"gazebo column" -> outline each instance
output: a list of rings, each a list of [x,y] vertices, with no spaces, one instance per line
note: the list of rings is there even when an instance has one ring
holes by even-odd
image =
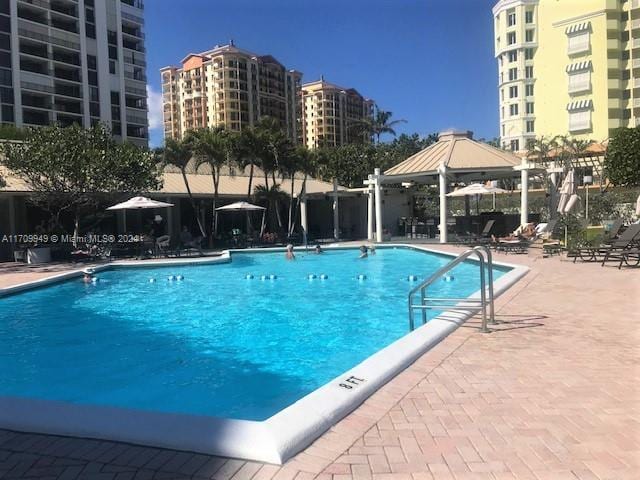
[[[300,199],[300,218],[303,237],[303,244],[307,246],[308,219],[307,214],[307,199],[305,190],[303,189]]]
[[[439,174],[439,182],[440,204],[440,243],[447,243],[447,196],[446,198],[447,191],[447,184],[446,169],[444,165],[441,165],[438,170]]]
[[[525,161],[523,159],[523,167],[521,171],[521,191],[520,224],[524,225],[528,223],[528,166],[524,163]]]
[[[367,214],[367,239],[373,242],[374,238],[374,195],[373,176],[369,174],[368,179],[368,197],[367,201],[368,205]]]
[[[334,238],[336,240],[340,240],[339,215],[338,187],[337,179],[333,179],[333,194],[334,198],[333,205],[333,216]]]
[[[376,168],[374,171],[375,183],[375,204],[376,242],[383,242],[382,208],[381,181],[380,169]]]

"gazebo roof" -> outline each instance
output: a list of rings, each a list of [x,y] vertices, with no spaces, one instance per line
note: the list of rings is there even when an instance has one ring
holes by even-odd
[[[438,175],[438,170],[441,165],[445,166],[448,172],[466,174],[478,173],[482,177],[490,173],[495,174],[501,172],[514,174],[514,167],[521,165],[521,158],[510,152],[502,150],[472,139],[472,131],[446,131],[440,133],[438,141],[395,166],[384,172],[387,182],[397,175],[398,181],[402,178],[412,178]]]

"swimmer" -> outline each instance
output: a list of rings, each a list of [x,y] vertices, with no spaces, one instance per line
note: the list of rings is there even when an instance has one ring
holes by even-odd
[[[288,244],[286,247],[286,251],[285,255],[287,260],[295,260],[295,255],[293,251],[293,246],[292,244]]]
[[[368,251],[366,246],[364,245],[363,245],[359,248],[360,254],[359,259],[360,257],[360,259],[369,257],[368,256]]]
[[[83,270],[83,282],[87,284],[90,283],[94,282],[94,278],[93,276],[94,270],[89,268]]]
[[[315,247],[314,251],[316,254],[320,254],[324,253],[319,243]]]

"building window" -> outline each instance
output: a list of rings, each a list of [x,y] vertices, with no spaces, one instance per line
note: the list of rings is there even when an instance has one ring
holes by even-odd
[[[512,68],[510,69],[509,70],[509,80],[512,81],[517,80],[517,70],[516,68]]]
[[[517,140],[511,140],[510,145],[511,150],[514,151],[518,151],[519,149],[519,140],[515,139]]]
[[[528,42],[533,42],[534,40],[534,30],[532,29],[527,29],[525,33],[525,41]]]
[[[583,92],[591,90],[591,71],[582,71],[580,72],[574,72],[569,74],[569,84],[568,89],[569,93],[574,93]]]
[[[529,120],[527,121],[526,122],[526,132],[529,133],[533,133],[534,131],[534,120]]]
[[[515,44],[516,42],[516,33],[514,32],[509,32],[507,35],[507,44],[510,45]]]
[[[529,97],[534,95],[534,84],[529,84],[525,85],[525,96]]]
[[[510,116],[517,116],[518,114],[518,104],[512,104],[509,106],[510,110]]]
[[[505,127],[503,124],[501,127],[501,135],[504,136],[505,134]]]
[[[509,88],[509,98],[517,98],[518,96],[518,87],[516,86],[512,86],[510,87]]]
[[[571,132],[589,130],[591,129],[591,110],[583,110],[581,111],[573,111],[569,112],[569,131]]]
[[[517,50],[513,50],[508,52],[508,58],[509,62],[516,62],[518,57],[517,52]]]
[[[530,115],[534,114],[534,103],[532,102],[527,102],[526,105],[526,112],[529,116]]]
[[[529,24],[533,23],[534,12],[531,10],[529,10],[525,12],[525,23]]]
[[[529,79],[533,78],[533,66],[526,66],[525,69],[525,78]]]
[[[526,48],[525,51],[525,60],[532,60],[534,56],[534,49],[532,48]]]
[[[510,27],[516,25],[516,13],[512,11],[513,12],[509,12],[507,16],[507,26]]]
[[[504,89],[500,89],[501,102],[502,101],[504,101]]]

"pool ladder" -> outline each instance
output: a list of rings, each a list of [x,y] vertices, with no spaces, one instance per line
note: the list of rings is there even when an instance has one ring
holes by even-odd
[[[489,331],[487,327],[488,317],[491,324],[495,324],[493,280],[493,266],[491,250],[486,246],[482,245],[465,251],[410,291],[408,296],[409,318],[409,327],[412,332],[415,328],[415,313],[417,309],[421,312],[422,324],[427,323],[427,310],[448,308],[455,310],[465,310],[475,312],[481,309],[482,319],[481,332],[485,333]],[[427,288],[459,264],[472,256],[477,256],[480,267],[480,299],[462,298],[454,298],[450,297],[444,298],[428,297]],[[487,318],[487,306],[489,310],[489,315]]]

